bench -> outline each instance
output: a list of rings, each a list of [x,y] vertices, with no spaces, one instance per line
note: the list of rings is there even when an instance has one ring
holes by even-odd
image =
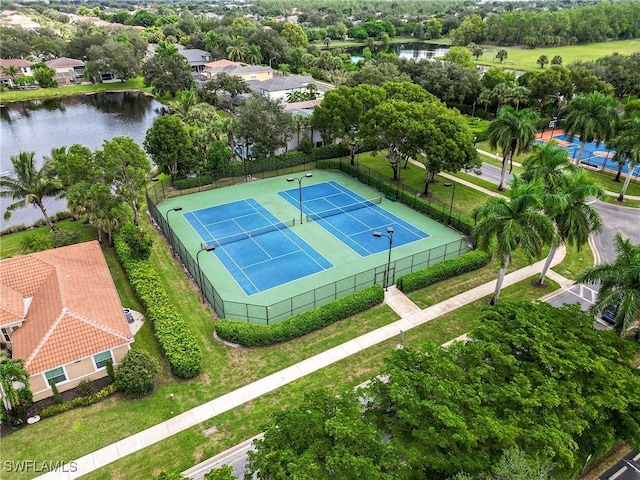
[[[389,192],[385,194],[385,197],[390,200],[395,202],[398,199],[398,195],[395,193],[393,192]]]

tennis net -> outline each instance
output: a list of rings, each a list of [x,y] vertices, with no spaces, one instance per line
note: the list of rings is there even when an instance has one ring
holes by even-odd
[[[382,197],[375,197],[370,199],[343,206],[322,211],[311,213],[306,216],[307,222],[316,221],[320,219],[342,214],[361,209],[370,207],[374,205],[382,203]]]
[[[231,243],[237,242],[245,239],[259,236],[268,233],[289,228],[295,224],[295,218],[290,220],[268,225],[249,231],[244,231],[240,233],[214,239],[207,244],[217,247]]]

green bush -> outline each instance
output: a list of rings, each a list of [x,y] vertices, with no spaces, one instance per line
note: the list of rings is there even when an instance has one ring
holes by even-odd
[[[123,391],[125,396],[132,399],[141,398],[151,393],[155,386],[155,379],[158,374],[158,368],[155,364],[150,356],[140,351],[134,350],[130,350],[116,367],[115,372],[116,379],[115,384],[118,389]]]
[[[364,311],[384,301],[384,290],[380,285],[375,285],[310,311],[302,312],[282,322],[272,325],[257,325],[231,320],[218,320],[215,324],[216,333],[222,339],[234,343],[250,347],[265,346],[290,340],[304,335],[308,333],[325,327],[335,322]]]
[[[57,248],[65,246],[77,244],[81,241],[81,235],[79,231],[60,228],[54,230],[49,233],[51,244],[53,248]]]
[[[120,229],[120,231],[127,244],[130,248],[131,252],[135,259],[140,260],[147,260],[150,255],[153,243],[152,239],[147,235],[145,231],[131,222],[129,222]]]
[[[51,387],[54,401],[57,405],[62,403],[62,398],[60,393],[55,383],[51,382]]]
[[[42,232],[40,233],[33,233],[27,234],[22,237],[20,241],[21,253],[26,254],[47,250],[52,248],[51,238],[47,232]]]
[[[397,279],[397,288],[401,291],[406,293],[420,289],[440,281],[468,272],[475,270],[487,264],[491,258],[490,254],[480,250],[476,250],[454,258],[444,261],[431,266],[425,269],[402,276]]]
[[[156,337],[165,355],[173,374],[180,378],[191,378],[200,373],[202,366],[202,352],[198,343],[184,320],[177,311],[169,299],[154,268],[148,260],[138,260],[134,258],[130,248],[121,234],[117,233],[114,237],[114,245],[119,259],[138,297],[144,305],[148,319],[152,322]]]
[[[105,365],[107,374],[110,380],[113,382],[115,381],[115,374],[113,362],[111,359],[108,359]]]
[[[72,400],[45,408],[38,414],[42,418],[50,417],[77,407],[88,406],[94,404],[112,394],[116,392],[117,388],[115,384],[111,384],[103,389],[87,397],[80,396]]]
[[[207,185],[213,183],[214,179],[212,175],[205,174],[205,175],[200,176],[192,178],[185,178],[174,181],[173,185],[177,190],[181,190],[193,188],[202,186]]]
[[[94,385],[92,381],[88,379],[84,379],[78,384],[77,388],[78,394],[82,397],[90,397],[94,392]]]

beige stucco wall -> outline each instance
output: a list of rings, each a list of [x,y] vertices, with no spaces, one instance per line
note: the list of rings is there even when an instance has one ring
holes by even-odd
[[[58,390],[62,392],[75,388],[83,379],[95,380],[107,376],[106,367],[96,371],[93,357],[89,357],[76,362],[64,365],[68,381],[57,384]],[[40,373],[31,377],[30,382],[34,401],[38,401],[52,396],[52,391],[45,381],[44,374]],[[112,352],[115,363],[119,363],[128,351],[130,346],[128,343],[119,347],[112,349]]]
[[[268,80],[272,78],[273,78],[273,72],[265,71],[261,72],[243,74],[241,77],[247,81],[252,80],[257,80],[261,81]]]

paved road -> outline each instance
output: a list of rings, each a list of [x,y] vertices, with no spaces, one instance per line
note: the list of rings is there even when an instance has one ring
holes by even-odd
[[[617,232],[621,233],[624,238],[630,238],[635,244],[640,244],[640,209],[628,207],[596,201],[592,204],[600,213],[604,220],[604,227],[603,232],[595,237],[593,243],[599,254],[602,262],[609,262],[614,260],[616,255],[613,240]]]
[[[482,164],[480,177],[485,180],[495,184],[499,186],[501,174],[501,168],[495,166],[491,164],[485,163],[483,162]],[[507,174],[506,181],[509,182],[514,177],[507,170]]]

